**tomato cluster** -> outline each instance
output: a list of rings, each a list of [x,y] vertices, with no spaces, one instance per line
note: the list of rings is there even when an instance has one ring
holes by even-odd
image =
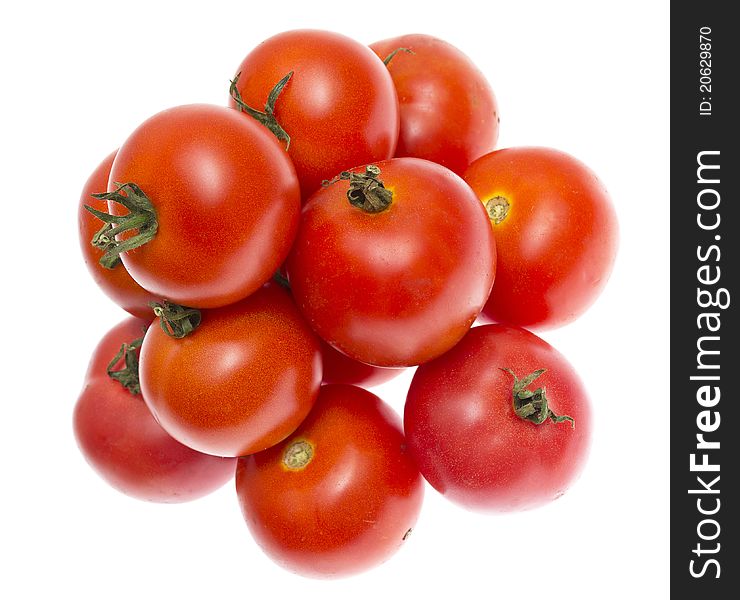
[[[429,35],[408,35],[365,46],[341,34],[312,30],[283,32],[261,43],[243,59],[229,85],[228,106],[190,105],[166,109],[145,121],[96,169],[84,187],[79,205],[79,232],[85,261],[99,286],[132,317],[110,330],[94,352],[74,415],[75,434],[84,457],[112,486],[136,498],[160,502],[190,501],[234,478],[242,514],[257,543],[281,566],[309,577],[353,575],[386,560],[406,541],[421,509],[425,480],[451,501],[476,511],[528,510],[559,497],[578,476],[587,456],[591,430],[590,402],[576,372],[554,348],[523,327],[546,330],[575,320],[596,299],[609,277],[617,246],[617,222],[609,196],[595,175],[575,158],[549,148],[495,148],[500,121],[496,99],[486,78],[460,50]],[[388,380],[410,366],[415,368],[402,419],[368,388]]]

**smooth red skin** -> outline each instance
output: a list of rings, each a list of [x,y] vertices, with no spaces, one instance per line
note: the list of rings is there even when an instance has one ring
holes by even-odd
[[[410,451],[426,480],[448,499],[471,510],[501,512],[525,510],[545,504],[561,496],[578,477],[586,461],[591,435],[591,414],[590,403],[580,379],[566,359],[555,349],[537,336],[523,329],[504,325],[485,325],[472,329],[454,349],[437,359],[418,368],[410,386],[404,412],[404,427]],[[548,370],[527,389],[545,387],[550,408],[556,414],[575,418],[575,429],[568,422],[556,423],[549,420],[538,426],[514,414],[512,393],[513,377],[501,368],[510,368],[520,379],[541,367]]]
[[[104,224],[83,207],[87,205],[103,212],[108,212],[108,205],[106,201],[93,198],[92,193],[106,193],[110,171],[117,151],[114,151],[104,159],[87,180],[82,191],[78,208],[78,225],[79,239],[84,261],[92,277],[105,294],[130,314],[143,319],[151,319],[152,311],[148,302],[157,301],[157,297],[145,290],[135,282],[122,264],[113,269],[104,268],[99,262],[102,252],[90,244],[93,236]]]
[[[490,298],[481,315],[486,320],[541,330],[557,328],[573,321],[586,311],[601,293],[611,273],[618,246],[618,223],[612,202],[604,186],[592,171],[578,160],[560,151],[538,147],[522,147],[498,150],[475,161],[465,173],[465,179],[483,202],[495,196],[505,196],[510,204],[509,214],[500,224],[493,225],[497,247],[497,276]]]
[[[178,503],[197,499],[219,488],[234,476],[235,459],[214,457],[197,452],[181,444],[168,435],[154,419],[140,395],[136,397],[107,375],[106,368],[123,343],[128,343],[140,336],[149,322],[130,318],[113,328],[101,341],[93,355],[83,389],[74,410],[74,431],[79,446],[86,460],[108,484],[125,494],[141,500],[165,503]]]
[[[398,48],[408,48],[414,53],[398,52],[387,66],[397,90],[400,108],[400,136],[395,156],[409,156],[427,159],[439,163],[461,175],[471,162],[494,148],[497,142],[500,121],[496,99],[488,81],[468,57],[451,44],[429,35],[412,34],[379,41],[369,46],[382,60]]]
[[[321,345],[323,369],[323,384],[345,384],[366,387],[376,386],[391,380],[405,370],[401,368],[387,368],[370,365],[357,361],[341,353],[322,340]]]
[[[287,263],[287,268],[294,298],[311,325],[325,341],[353,359],[376,366],[399,367],[421,364],[443,353],[459,341],[472,324],[489,295],[495,272],[495,245],[487,214],[468,186],[451,171],[430,162],[412,158],[402,158],[376,163],[381,170],[380,178],[394,195],[392,205],[381,213],[369,214],[349,203],[346,197],[348,182],[339,181],[317,192],[304,207],[298,235]]]
[[[180,442],[199,451],[219,456],[240,456],[263,450],[281,441],[295,430],[314,404],[321,381],[321,358],[319,342],[296,309],[289,295],[277,285],[264,287],[241,302],[221,308],[202,311],[202,321],[199,327],[185,338],[177,339],[168,336],[156,325],[149,329],[141,349],[140,380],[147,404],[163,427]]]
[[[308,577],[326,578],[348,576],[371,568],[387,560],[402,545],[405,535],[415,524],[423,501],[423,481],[406,448],[399,417],[376,396],[358,387],[343,385],[322,386],[316,405],[300,428],[287,441],[264,452],[238,459],[236,487],[243,516],[253,536],[266,553],[282,567]],[[313,459],[301,470],[288,470],[282,462],[285,451],[293,442],[304,439],[314,446]]]
[[[338,33],[315,30],[294,30],[281,33],[262,42],[247,55],[236,71],[241,74],[237,87],[244,101],[251,107],[262,110],[270,92],[277,82],[290,72],[294,73],[277,100],[274,113],[277,120],[291,138],[288,152],[297,170],[304,199],[320,187],[322,181],[334,177],[342,171],[360,165],[393,157],[398,138],[399,126],[398,102],[393,82],[385,66],[366,46]],[[232,98],[230,106],[237,107]]]
[[[160,297],[190,307],[209,308],[227,305],[248,296],[268,280],[285,259],[296,232],[300,208],[300,193],[294,169],[285,151],[266,128],[228,108],[208,105],[188,105],[169,109],[155,115],[139,126],[123,144],[112,166],[108,189],[112,191],[117,183],[135,182],[150,199],[157,213],[159,225],[155,238],[143,246],[122,255],[123,264],[141,286]],[[112,214],[126,214],[127,209],[110,201]]]

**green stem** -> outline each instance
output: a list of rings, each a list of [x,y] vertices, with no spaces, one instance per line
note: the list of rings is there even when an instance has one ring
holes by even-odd
[[[546,371],[545,369],[536,370],[520,380],[510,368],[501,368],[501,370],[510,374],[514,379],[514,384],[512,389],[513,405],[516,415],[539,426],[549,418],[557,424],[568,420],[575,429],[575,421],[572,417],[565,415],[557,415],[549,408],[545,388],[541,387],[533,391],[525,389]]]
[[[92,194],[96,199],[119,203],[129,210],[128,214],[119,216],[100,211],[88,205],[83,206],[93,215],[105,223],[103,227],[95,233],[91,241],[92,245],[104,252],[98,262],[105,268],[112,269],[120,263],[120,254],[139,247],[149,242],[155,237],[158,227],[158,222],[156,212],[151,202],[141,189],[135,183],[128,183],[122,184],[116,183],[117,188],[113,192]],[[136,229],[138,233],[122,241],[116,239],[116,235]]]
[[[289,281],[278,269],[273,276],[273,280],[278,284],[284,288],[290,291],[291,289]]]
[[[230,86],[229,93],[240,111],[245,112],[270,130],[277,138],[277,139],[286,143],[286,152],[289,148],[291,139],[289,135],[282,127],[275,118],[274,113],[275,105],[280,94],[292,76],[294,72],[290,70],[272,89],[269,94],[263,112],[253,108],[244,102],[237,86],[241,73],[237,74],[234,79],[230,81]]]
[[[118,382],[132,394],[138,396],[141,392],[139,378],[139,368],[138,351],[143,341],[143,337],[122,345],[118,352],[107,366],[107,373],[110,378]],[[124,363],[124,367],[116,371],[115,367],[122,359]]]
[[[385,188],[383,182],[378,178],[382,171],[375,165],[367,165],[364,173],[356,173],[348,171],[343,171],[336,177],[330,180],[323,180],[322,186],[327,187],[341,180],[349,180],[349,188],[347,192],[347,198],[352,205],[369,213],[378,213],[387,209],[392,203],[393,195],[391,191]]]
[[[153,302],[149,303],[160,322],[160,326],[166,335],[178,339],[180,339],[190,334],[200,325],[201,319],[201,312],[197,309],[191,308],[172,303],[164,299],[161,303]]]
[[[403,47],[399,47],[391,52],[383,61],[384,65],[388,66],[392,59],[400,52],[404,52],[410,54],[415,54],[411,49]]]

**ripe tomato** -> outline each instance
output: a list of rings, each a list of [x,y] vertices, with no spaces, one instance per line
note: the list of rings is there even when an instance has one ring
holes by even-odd
[[[468,57],[449,43],[428,35],[411,34],[376,42],[369,47],[383,60],[401,47],[412,52],[398,51],[387,65],[399,97],[401,123],[399,141],[395,156],[409,156],[427,159],[439,163],[461,175],[472,161],[493,149],[498,138],[499,118],[497,103],[489,83]]]
[[[148,405],[164,428],[179,441],[199,451],[221,456],[240,456],[265,449],[281,441],[295,430],[313,405],[321,382],[320,343],[301,317],[287,293],[278,286],[270,284],[240,302],[224,307],[203,311],[200,326],[183,339],[173,339],[156,326],[149,328],[141,350],[141,386]]]
[[[322,383],[358,385],[364,387],[377,386],[392,379],[404,371],[404,368],[392,368],[378,367],[357,361],[341,353],[322,340],[321,345],[323,369]]]
[[[234,476],[235,459],[210,456],[193,450],[181,444],[168,435],[154,419],[140,394],[134,393],[109,376],[106,369],[123,344],[128,344],[141,337],[149,321],[130,318],[110,330],[95,349],[85,380],[85,384],[74,411],[74,431],[79,446],[86,460],[107,483],[125,494],[143,500],[167,503],[185,502],[201,497],[220,487]],[[122,360],[112,368],[119,371],[124,365]]]
[[[489,320],[538,329],[556,328],[574,320],[595,301],[609,278],[618,247],[618,223],[610,198],[603,185],[585,165],[567,154],[547,148],[522,147],[498,150],[475,161],[466,171],[465,179],[487,207],[495,233],[498,253],[497,276],[490,298],[481,315]]]
[[[427,161],[401,157],[354,171],[350,185],[342,179],[317,192],[304,207],[299,232],[286,266],[294,298],[314,329],[330,344],[355,360],[378,366],[397,367],[423,363],[451,348],[469,329],[489,295],[495,272],[495,244],[485,210],[467,185],[451,171]]]
[[[397,144],[399,125],[398,101],[391,77],[382,62],[365,46],[345,36],[332,32],[312,30],[295,30],[281,33],[263,42],[248,54],[239,67],[236,88],[243,101],[251,107],[262,109],[273,87],[287,74],[293,73],[274,104],[274,118],[290,137],[289,152],[299,177],[303,198],[307,197],[318,188],[323,180],[334,176],[341,170],[392,157]],[[232,95],[231,106],[238,106]]]
[[[448,353],[418,368],[410,386],[405,407],[404,426],[410,450],[426,480],[447,498],[469,509],[487,511],[512,511],[533,508],[561,496],[579,474],[586,460],[591,431],[591,414],[589,401],[580,379],[565,358],[546,342],[526,330],[504,325],[486,325],[474,328]],[[529,419],[518,416],[514,407],[515,376],[523,384],[516,397],[522,415],[533,412]],[[541,368],[546,371],[526,385],[525,378]]]
[[[150,200],[159,226],[150,241],[121,255],[124,265],[141,286],[160,297],[181,304],[198,308],[216,307],[232,303],[252,293],[269,279],[287,255],[297,227],[300,208],[300,195],[296,175],[289,158],[273,135],[258,123],[224,107],[204,105],[187,105],[166,110],[152,117],[139,126],[123,144],[112,166],[108,190],[114,193],[118,183],[135,183]],[[109,209],[116,216],[127,214],[127,209],[110,200]],[[131,241],[128,232],[121,237]]]
[[[83,207],[87,205],[103,212],[107,211],[107,201],[94,198],[90,194],[105,192],[107,188],[110,170],[117,151],[115,151],[104,159],[91,175],[84,186],[78,207],[78,223],[79,239],[84,261],[90,273],[103,292],[126,311],[139,318],[151,320],[153,312],[147,303],[157,300],[157,297],[145,290],[135,282],[123,265],[119,264],[112,269],[105,268],[98,262],[103,252],[93,246],[91,241],[95,233],[101,229],[103,223]]]
[[[423,499],[423,481],[407,452],[399,417],[376,396],[358,387],[343,385],[322,386],[316,405],[299,429],[285,442],[266,451],[238,459],[236,486],[243,515],[255,539],[269,556],[286,569],[311,577],[334,577],[350,575],[378,565],[397,551],[416,522]]]

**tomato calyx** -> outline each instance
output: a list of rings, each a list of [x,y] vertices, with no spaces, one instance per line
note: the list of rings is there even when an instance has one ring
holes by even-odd
[[[348,171],[344,171],[332,179],[323,181],[322,186],[327,187],[341,180],[349,181],[349,188],[347,192],[347,198],[352,205],[372,214],[381,212],[387,209],[392,203],[393,195],[391,191],[387,189],[379,178],[381,171],[376,165],[366,165],[364,173],[356,173]]]
[[[388,66],[391,61],[399,52],[403,52],[409,54],[416,54],[411,49],[403,47],[399,47],[394,50],[389,54],[383,60],[384,65]]]
[[[143,337],[134,340],[129,343],[123,343],[118,352],[107,366],[106,371],[109,377],[119,383],[133,395],[140,395],[141,393],[139,378],[139,362],[138,351],[143,341]],[[122,359],[124,364],[123,368],[117,369],[115,367]]]
[[[490,220],[496,225],[500,224],[507,217],[510,207],[509,201],[503,196],[496,195],[485,202],[484,204]]]
[[[289,291],[291,290],[291,287],[288,278],[283,275],[279,269],[273,274],[272,280],[283,288]]]
[[[113,192],[91,194],[96,199],[115,202],[120,204],[130,211],[127,215],[119,216],[100,211],[88,205],[84,205],[85,209],[104,222],[103,227],[94,234],[91,241],[93,246],[104,252],[98,262],[107,269],[113,269],[121,262],[120,257],[121,253],[140,247],[150,241],[155,237],[158,227],[158,222],[156,212],[151,202],[144,192],[135,183],[116,183],[117,188]],[[137,229],[137,234],[120,241],[115,238],[119,234]]]
[[[565,415],[557,415],[549,408],[545,388],[541,387],[533,391],[525,389],[544,373],[547,369],[537,369],[520,380],[510,368],[501,368],[501,370],[510,374],[514,379],[514,384],[512,389],[513,403],[514,410],[517,416],[534,424],[539,425],[550,419],[555,423],[570,421],[572,428],[575,428],[575,421],[572,417]]]
[[[164,300],[160,303],[156,302],[149,303],[155,314],[159,319],[160,326],[165,334],[176,339],[180,339],[190,334],[200,325],[201,319],[201,312],[197,309],[186,307]]]
[[[291,140],[290,136],[282,127],[278,122],[274,115],[274,111],[277,100],[283,89],[295,72],[291,71],[275,84],[270,92],[263,111],[258,110],[249,106],[243,100],[237,86],[241,73],[238,73],[230,83],[229,94],[236,104],[240,112],[244,112],[266,127],[276,136],[279,141],[286,142],[285,151],[289,149]]]
[[[284,452],[282,462],[284,467],[291,471],[296,471],[304,469],[311,461],[314,455],[314,448],[312,444],[306,440],[296,440],[289,445]]]

